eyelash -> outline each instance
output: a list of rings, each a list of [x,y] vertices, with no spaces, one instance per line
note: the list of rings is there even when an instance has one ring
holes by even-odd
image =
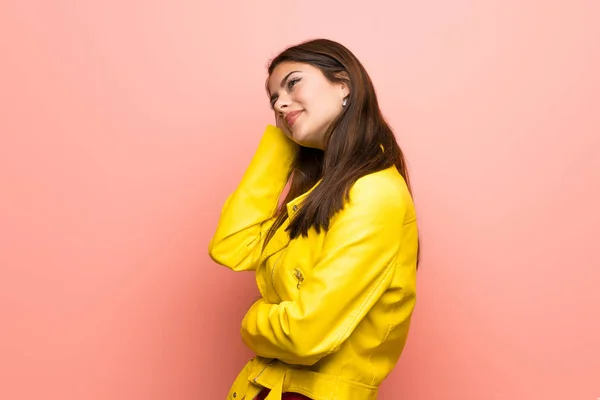
[[[303,78],[293,78],[288,81],[287,86],[288,91],[293,89],[293,87]],[[271,107],[273,110],[276,100],[271,103]]]
[[[296,83],[297,83],[302,79],[300,78],[293,78],[288,81],[288,90],[291,90]],[[292,85],[293,83],[294,85]]]

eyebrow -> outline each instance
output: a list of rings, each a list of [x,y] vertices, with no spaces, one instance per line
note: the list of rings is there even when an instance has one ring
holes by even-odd
[[[292,71],[285,75],[285,77],[281,80],[280,87],[284,88],[285,83],[291,74],[298,72],[302,72],[300,71],[294,70],[296,71]],[[275,93],[270,96],[270,101],[271,107],[273,107],[275,102],[278,98],[279,97],[278,94]]]

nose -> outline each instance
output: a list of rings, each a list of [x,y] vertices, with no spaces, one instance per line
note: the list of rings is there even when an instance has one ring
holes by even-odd
[[[291,99],[289,97],[285,96],[280,96],[277,100],[274,105],[275,110],[281,113],[282,113],[289,107],[291,103]]]

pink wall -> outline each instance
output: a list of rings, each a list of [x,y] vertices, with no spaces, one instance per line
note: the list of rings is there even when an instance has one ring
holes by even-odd
[[[363,2],[237,2],[73,1],[34,2],[3,0],[0,11],[0,399],[106,400],[221,399],[248,355],[239,338],[239,321],[256,292],[251,274],[234,274],[210,262],[206,247],[226,195],[234,188],[271,116],[263,89],[266,62],[286,45],[319,35],[344,42],[362,59],[376,84],[383,110],[395,128],[410,161],[423,235],[424,257],[420,273],[420,298],[405,355],[383,389],[381,399],[503,399],[586,400],[600,397],[600,258],[596,249],[600,230],[600,3],[596,1],[387,1],[368,8]]]

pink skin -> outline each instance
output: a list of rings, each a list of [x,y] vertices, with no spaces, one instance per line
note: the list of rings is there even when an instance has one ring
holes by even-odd
[[[277,66],[269,78],[268,87],[272,106],[275,112],[276,124],[288,137],[301,146],[324,149],[324,133],[331,123],[343,110],[342,102],[349,94],[349,87],[343,83],[333,83],[328,80],[319,69],[308,64],[289,62],[283,62]]]

